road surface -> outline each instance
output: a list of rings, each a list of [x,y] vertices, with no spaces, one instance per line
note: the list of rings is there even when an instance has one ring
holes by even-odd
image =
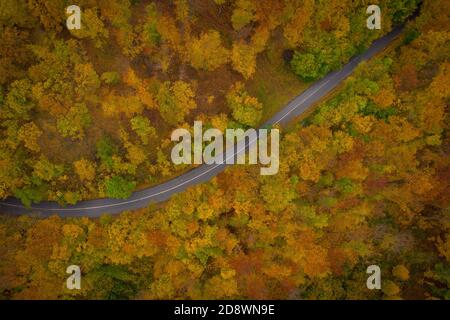
[[[34,214],[42,216],[58,215],[62,217],[98,217],[104,214],[117,214],[124,211],[146,207],[151,203],[156,203],[166,201],[173,195],[183,191],[187,188],[210,180],[225,169],[226,164],[202,165],[169,181],[153,187],[135,192],[128,200],[103,199],[84,201],[77,204],[63,207],[55,202],[42,202],[38,204],[33,204],[31,208],[26,208],[17,198],[9,198],[4,201],[0,202],[0,213],[16,215],[27,214]],[[375,42],[363,53],[352,58],[341,70],[333,72],[312,85],[300,95],[294,99],[270,119],[264,123],[262,127],[278,124],[283,125],[302,114],[316,102],[325,96],[347,78],[362,61],[369,59],[387,47],[402,31],[402,27],[398,27]]]

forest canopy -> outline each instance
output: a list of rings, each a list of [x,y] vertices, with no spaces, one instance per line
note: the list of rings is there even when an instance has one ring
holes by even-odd
[[[209,126],[220,123],[220,128],[257,126],[296,95],[311,82],[342,66],[352,56],[362,51],[394,25],[400,23],[417,8],[417,1],[380,1],[383,12],[383,29],[369,31],[366,26],[366,6],[361,1],[266,0],[206,1],[192,3],[185,0],[161,1],[97,0],[81,0],[76,3],[81,9],[81,29],[67,30],[66,0],[4,0],[0,6],[0,165],[0,200],[12,196],[20,198],[24,204],[48,200],[69,204],[85,199],[108,197],[121,198],[138,188],[146,187],[179,174],[187,168],[173,165],[170,161],[170,132],[176,127],[187,127],[196,119],[201,119]],[[87,180],[80,170],[80,162],[88,163],[96,178]],[[127,192],[113,192],[113,181],[126,181]],[[293,52],[293,59],[286,64],[282,57],[288,50]],[[267,81],[267,72],[276,81]],[[42,163],[46,166],[45,173],[41,172]]]
[[[234,166],[206,183],[190,188],[161,204],[115,216],[105,215],[97,219],[0,215],[0,299],[450,299],[449,139],[450,63],[449,0],[423,0],[419,16],[407,22],[402,33],[385,52],[364,63],[329,96],[322,100],[307,116],[282,129],[279,175],[262,177],[258,166]],[[151,185],[179,174],[187,168],[175,167],[170,161],[170,132],[177,127],[189,127],[195,118],[217,128],[257,126],[312,82],[335,70],[413,13],[420,3],[414,0],[377,1],[383,13],[383,29],[367,30],[366,1],[268,0],[78,1],[83,11],[83,31],[71,33],[64,28],[66,1],[4,0],[0,4],[0,199],[15,195],[26,205],[50,199],[65,205],[96,197],[126,198],[137,188]],[[82,290],[69,290],[64,287],[68,265],[82,266]],[[369,290],[366,285],[368,265],[379,265],[383,273],[381,290]]]

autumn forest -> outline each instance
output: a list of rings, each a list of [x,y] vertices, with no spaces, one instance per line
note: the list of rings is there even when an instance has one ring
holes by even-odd
[[[331,72],[341,69],[351,58],[366,51],[372,43],[398,26],[405,26],[400,34],[384,51],[365,62],[328,95],[280,130],[279,173],[273,176],[261,176],[259,165],[232,165],[211,180],[172,196],[168,201],[116,215],[105,214],[98,218],[0,214],[0,299],[450,299],[450,141],[449,122],[450,84],[450,1],[446,0],[166,0],[1,0],[0,5],[0,201],[14,197],[27,207],[46,201],[56,202],[62,207],[94,199],[127,199],[136,191],[155,186],[191,170],[195,165],[175,165],[171,160],[171,132],[178,127],[191,130],[193,122],[200,119],[207,128],[257,128],[300,93]],[[67,266],[81,265],[82,283],[80,291],[66,288]],[[68,31],[66,7],[74,3],[81,8],[82,28]],[[382,29],[368,30],[366,8],[370,4],[381,6]],[[370,291],[366,284],[370,264],[381,267],[382,289]]]

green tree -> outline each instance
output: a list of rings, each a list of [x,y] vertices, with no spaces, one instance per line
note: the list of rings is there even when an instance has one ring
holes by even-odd
[[[194,91],[188,83],[181,81],[176,81],[175,83],[165,82],[160,86],[157,96],[157,100],[159,107],[160,114],[167,123],[171,125],[177,125],[184,121],[185,117],[189,112],[197,107],[196,103],[194,99],[195,95]]]
[[[291,62],[291,65],[295,74],[297,74],[302,80],[307,81],[313,81],[318,79],[324,76],[328,70],[327,66],[323,64],[315,54],[309,53],[302,53],[296,52]]]
[[[84,129],[91,124],[91,117],[89,111],[84,103],[77,103],[72,107],[71,107],[67,113],[57,119],[57,126],[58,130],[62,135],[64,137],[70,137],[73,139],[77,139],[81,140],[84,136]]]
[[[87,8],[81,15],[81,23],[82,25],[81,29],[76,29],[69,31],[77,37],[82,39],[87,38],[91,39],[93,41],[96,48],[102,48],[105,44],[108,39],[109,35],[108,31],[105,27],[103,21],[98,17],[98,8]]]
[[[228,105],[232,111],[234,119],[243,124],[249,126],[256,126],[260,122],[262,115],[262,105],[256,98],[249,95],[245,88],[243,83],[239,82],[235,84],[227,95],[227,101]]]
[[[143,26],[142,36],[144,44],[147,44],[151,46],[158,46],[162,40],[162,36],[158,31],[158,12],[156,6],[156,4],[152,2],[151,4],[146,7],[147,17],[146,16],[147,21]]]
[[[97,156],[101,161],[107,168],[111,168],[113,164],[113,161],[112,156],[116,154],[117,154],[118,150],[117,146],[114,143],[110,137],[104,136],[98,141],[96,146],[97,148]]]
[[[131,119],[131,126],[132,128],[140,138],[143,144],[147,145],[149,141],[149,138],[156,136],[156,131],[154,127],[152,127],[150,122],[148,118],[139,115]]]
[[[110,72],[103,72],[100,78],[104,83],[114,85],[120,83],[120,75],[119,73],[114,71],[110,71]]]
[[[128,181],[128,180],[120,176],[113,176],[105,181],[105,187],[106,195],[111,198],[120,199],[126,199],[130,197],[136,186],[135,182]]]

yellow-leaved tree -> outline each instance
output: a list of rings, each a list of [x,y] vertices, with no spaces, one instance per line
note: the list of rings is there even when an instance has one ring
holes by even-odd
[[[229,61],[229,50],[222,45],[221,37],[218,31],[210,30],[206,33],[202,33],[198,39],[192,39],[188,46],[187,59],[194,68],[203,70],[212,71],[225,64]]]

